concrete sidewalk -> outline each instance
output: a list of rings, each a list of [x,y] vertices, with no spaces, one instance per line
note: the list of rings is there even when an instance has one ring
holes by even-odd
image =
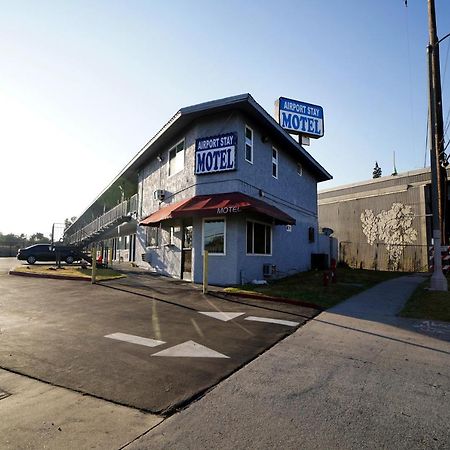
[[[130,408],[45,383],[1,369],[0,370],[0,449],[5,450],[30,449],[42,449],[53,450],[90,449],[107,450],[121,447],[158,424],[163,418]]]
[[[388,281],[354,297],[323,313],[223,382],[191,406],[166,420],[140,439],[127,446],[127,450],[164,448],[179,449],[251,449],[390,448],[402,449],[421,448],[448,448],[450,440],[450,342],[444,332],[439,339],[418,332],[417,321],[397,318],[396,314],[423,278],[422,276],[408,276]]]

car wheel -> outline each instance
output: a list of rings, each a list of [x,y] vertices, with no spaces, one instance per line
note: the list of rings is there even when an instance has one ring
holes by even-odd
[[[27,258],[27,262],[31,265],[35,263],[36,261],[36,257],[35,257],[31,255]]]
[[[75,261],[74,260],[73,256],[67,256],[65,260],[67,264],[71,264]]]

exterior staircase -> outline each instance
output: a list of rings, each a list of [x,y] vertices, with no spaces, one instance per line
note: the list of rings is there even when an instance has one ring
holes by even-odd
[[[124,222],[127,222],[136,217],[138,202],[138,197],[136,193],[129,200],[125,200],[116,206],[95,219],[84,227],[65,236],[65,242],[70,245],[75,245],[81,247],[85,247],[92,242],[101,240],[102,236]]]

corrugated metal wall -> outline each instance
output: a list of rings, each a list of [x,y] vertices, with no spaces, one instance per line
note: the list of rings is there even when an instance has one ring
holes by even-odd
[[[387,177],[350,187],[319,193],[319,228],[328,227],[334,230],[333,236],[339,240],[339,259],[352,267],[381,270],[428,271],[426,195],[426,187],[429,171],[418,171],[408,176]],[[387,242],[378,236],[371,243],[363,230],[363,223],[360,216],[367,210],[371,211],[375,217],[379,217],[389,211],[395,203],[400,203],[406,207],[410,207],[412,221],[409,228],[409,236],[415,237],[409,240],[396,235],[394,241]],[[391,255],[396,252],[399,256],[393,260]]]
[[[339,244],[339,261],[344,263],[353,268],[369,269],[386,271],[390,270],[394,270],[410,272],[424,272],[428,271],[427,245],[406,245],[402,246],[402,255],[396,267],[389,258],[389,255],[385,244],[379,243],[372,245],[365,243],[358,243],[341,241]]]

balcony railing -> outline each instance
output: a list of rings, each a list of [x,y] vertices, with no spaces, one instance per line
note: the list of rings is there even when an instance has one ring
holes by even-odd
[[[128,200],[122,202],[94,220],[82,228],[65,237],[66,242],[73,245],[83,244],[85,245],[93,241],[122,222],[131,219],[133,215],[137,212],[138,204],[138,196],[136,193]]]

